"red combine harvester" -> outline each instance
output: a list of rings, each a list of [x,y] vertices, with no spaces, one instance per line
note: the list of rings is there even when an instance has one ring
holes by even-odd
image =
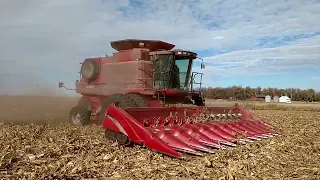
[[[206,107],[203,90],[201,89],[202,73],[192,72],[192,65],[198,54],[189,51],[172,49],[176,46],[162,41],[129,39],[111,42],[111,46],[118,51],[110,57],[98,57],[85,59],[80,69],[81,79],[76,81],[76,92],[82,95],[76,106],[70,110],[70,122],[77,125],[84,125],[93,121],[102,123],[106,137],[115,140],[124,145],[130,145],[134,143],[146,146],[151,149],[164,154],[180,158],[182,152],[197,155],[201,152],[214,153],[214,149],[223,149],[227,146],[236,146],[237,142],[251,142],[279,135],[279,132],[264,121],[251,113],[237,106],[233,107]],[[182,107],[173,104],[188,104],[188,107]],[[67,88],[60,82],[59,87]],[[202,60],[201,69],[205,68]],[[196,83],[196,76],[201,80]]]

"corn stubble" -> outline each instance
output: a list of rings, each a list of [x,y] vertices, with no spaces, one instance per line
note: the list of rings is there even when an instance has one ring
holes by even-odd
[[[51,123],[41,124],[36,124],[0,122],[1,130],[0,139],[1,143],[0,152],[0,179],[108,179],[236,179],[320,179],[320,129],[320,112],[313,111],[273,110],[254,110],[258,116],[264,117],[277,127],[281,127],[283,131],[281,136],[222,150],[216,150],[216,154],[207,154],[203,157],[191,156],[185,154],[182,160],[172,158],[153,152],[148,149],[139,146],[129,147],[123,147],[104,138],[104,132],[101,126],[91,125],[84,127],[76,127],[65,124],[55,124]]]

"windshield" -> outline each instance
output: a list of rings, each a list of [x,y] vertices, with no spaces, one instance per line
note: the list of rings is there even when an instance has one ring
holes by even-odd
[[[166,54],[164,55],[153,56],[152,58],[153,66],[153,70],[154,88],[157,89],[167,88],[170,89],[178,89],[187,91],[189,87],[190,74],[192,63],[193,62],[189,59],[178,59],[180,58],[171,54]]]
[[[192,60],[191,62],[190,59],[178,59],[180,60],[176,60],[176,64],[179,70],[180,87],[180,89],[187,90],[188,88],[189,75],[190,73]]]
[[[173,57],[170,53],[169,55],[160,55],[156,57],[158,58],[153,60],[153,64],[154,72],[153,71],[154,77],[154,86],[156,89],[167,88],[173,88],[174,83],[171,81],[175,78],[171,77],[173,76],[174,60],[174,55]]]

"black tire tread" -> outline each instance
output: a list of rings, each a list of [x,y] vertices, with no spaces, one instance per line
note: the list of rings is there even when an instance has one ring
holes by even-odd
[[[90,111],[92,110],[92,106],[91,103],[92,105],[91,101],[88,101],[90,100],[80,98],[77,103],[77,106],[83,108],[85,108]]]
[[[200,106],[204,106],[204,103],[201,97],[198,97],[194,99],[195,103],[195,105]]]
[[[106,111],[109,105],[117,101],[118,101],[121,108],[136,107],[136,104],[127,96],[126,95],[117,93],[109,96],[105,99],[102,105],[101,110],[98,117],[99,121],[103,121],[105,115],[105,111]]]
[[[129,96],[122,94],[114,94],[106,98],[101,108],[101,111],[98,117],[98,120],[102,122],[104,118],[106,110],[107,110],[108,106],[116,101],[118,101],[121,108],[136,107],[136,105]],[[106,137],[113,140],[117,140],[120,144],[125,145],[129,145],[132,143],[129,137],[121,133],[106,129],[105,132],[105,137]]]
[[[90,123],[91,113],[90,111],[89,111],[85,108],[77,106],[75,106],[70,110],[69,115],[69,121],[72,125],[73,124],[72,121],[72,115],[79,113],[81,117],[80,123],[82,124],[80,125],[86,125]]]
[[[137,94],[129,94],[125,95],[127,96],[133,101],[137,108],[138,107],[148,107],[148,105],[146,101],[141,95]]]

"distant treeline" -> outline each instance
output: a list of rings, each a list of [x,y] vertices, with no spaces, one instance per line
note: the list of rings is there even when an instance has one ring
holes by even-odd
[[[266,88],[262,89],[261,87],[253,88],[249,87],[233,86],[232,87],[220,88],[222,87],[210,88],[204,88],[206,98],[215,99],[225,99],[242,100],[246,100],[251,98],[252,96],[257,95],[270,95],[271,97],[275,96],[279,96],[285,95],[291,98],[291,100],[296,101],[320,101],[320,92],[315,92],[315,90],[311,89],[302,90],[298,88],[289,88],[285,89],[271,88]]]

